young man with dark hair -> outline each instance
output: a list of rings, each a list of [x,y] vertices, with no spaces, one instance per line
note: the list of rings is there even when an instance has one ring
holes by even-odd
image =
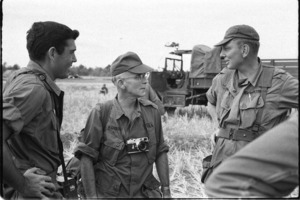
[[[2,122],[3,140],[3,169],[4,191],[4,198],[14,199],[21,198],[62,198],[62,196],[58,191],[58,185],[56,179],[57,170],[61,162],[59,155],[58,138],[62,120],[63,97],[64,92],[59,89],[54,80],[58,78],[65,78],[72,63],[77,61],[75,54],[76,49],[75,40],[79,35],[78,30],[71,30],[68,26],[54,22],[49,21],[45,22],[35,22],[27,33],[27,47],[30,59],[27,67],[21,69],[12,74],[7,81],[3,91],[3,118]]]

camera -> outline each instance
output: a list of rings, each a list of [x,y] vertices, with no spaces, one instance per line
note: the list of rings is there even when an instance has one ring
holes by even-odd
[[[127,150],[128,154],[132,154],[136,153],[145,152],[149,151],[149,141],[148,137],[141,137],[143,138],[139,138],[131,139],[127,140],[126,145]]]
[[[77,188],[77,182],[75,178],[70,178],[69,176],[67,182],[65,182],[63,176],[58,176],[57,178],[57,182],[60,186],[59,192],[63,195],[64,198],[69,199],[78,199]]]

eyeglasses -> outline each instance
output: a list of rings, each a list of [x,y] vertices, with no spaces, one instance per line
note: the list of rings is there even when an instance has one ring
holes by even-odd
[[[136,80],[148,79],[150,75],[149,71],[148,73],[138,74],[134,75],[136,76],[121,78],[124,79],[131,79],[132,78]]]

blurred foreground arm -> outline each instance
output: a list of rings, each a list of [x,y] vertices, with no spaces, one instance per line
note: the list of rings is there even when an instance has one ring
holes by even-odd
[[[166,152],[162,152],[159,156],[156,161],[156,166],[158,175],[161,182],[162,183],[161,190],[163,194],[163,198],[171,198],[171,194],[169,184],[170,186],[169,179],[169,172],[168,157]]]
[[[208,179],[206,183],[206,191],[209,197],[233,198],[242,197],[274,197],[276,198],[285,196],[291,193],[299,184],[299,147],[298,140],[299,136],[298,113],[295,113],[291,118],[275,127],[253,141],[224,162],[218,167],[215,170]]]
[[[55,187],[53,183],[51,183],[51,177],[45,176],[45,172],[37,168],[32,168],[27,170],[23,175],[15,165],[13,161],[11,152],[7,144],[7,139],[11,136],[11,132],[4,121],[2,125],[3,143],[2,141],[3,147],[3,181],[12,187],[20,193],[25,197],[33,197],[46,198],[44,194],[51,196],[52,194],[51,190],[55,190]]]

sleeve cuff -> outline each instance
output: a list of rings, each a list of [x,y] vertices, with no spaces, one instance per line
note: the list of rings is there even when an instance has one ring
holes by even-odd
[[[96,150],[86,145],[85,143],[79,142],[79,143],[74,150],[74,154],[76,158],[81,159],[82,154],[86,155],[92,158],[94,163],[95,162],[98,160],[99,152]]]

